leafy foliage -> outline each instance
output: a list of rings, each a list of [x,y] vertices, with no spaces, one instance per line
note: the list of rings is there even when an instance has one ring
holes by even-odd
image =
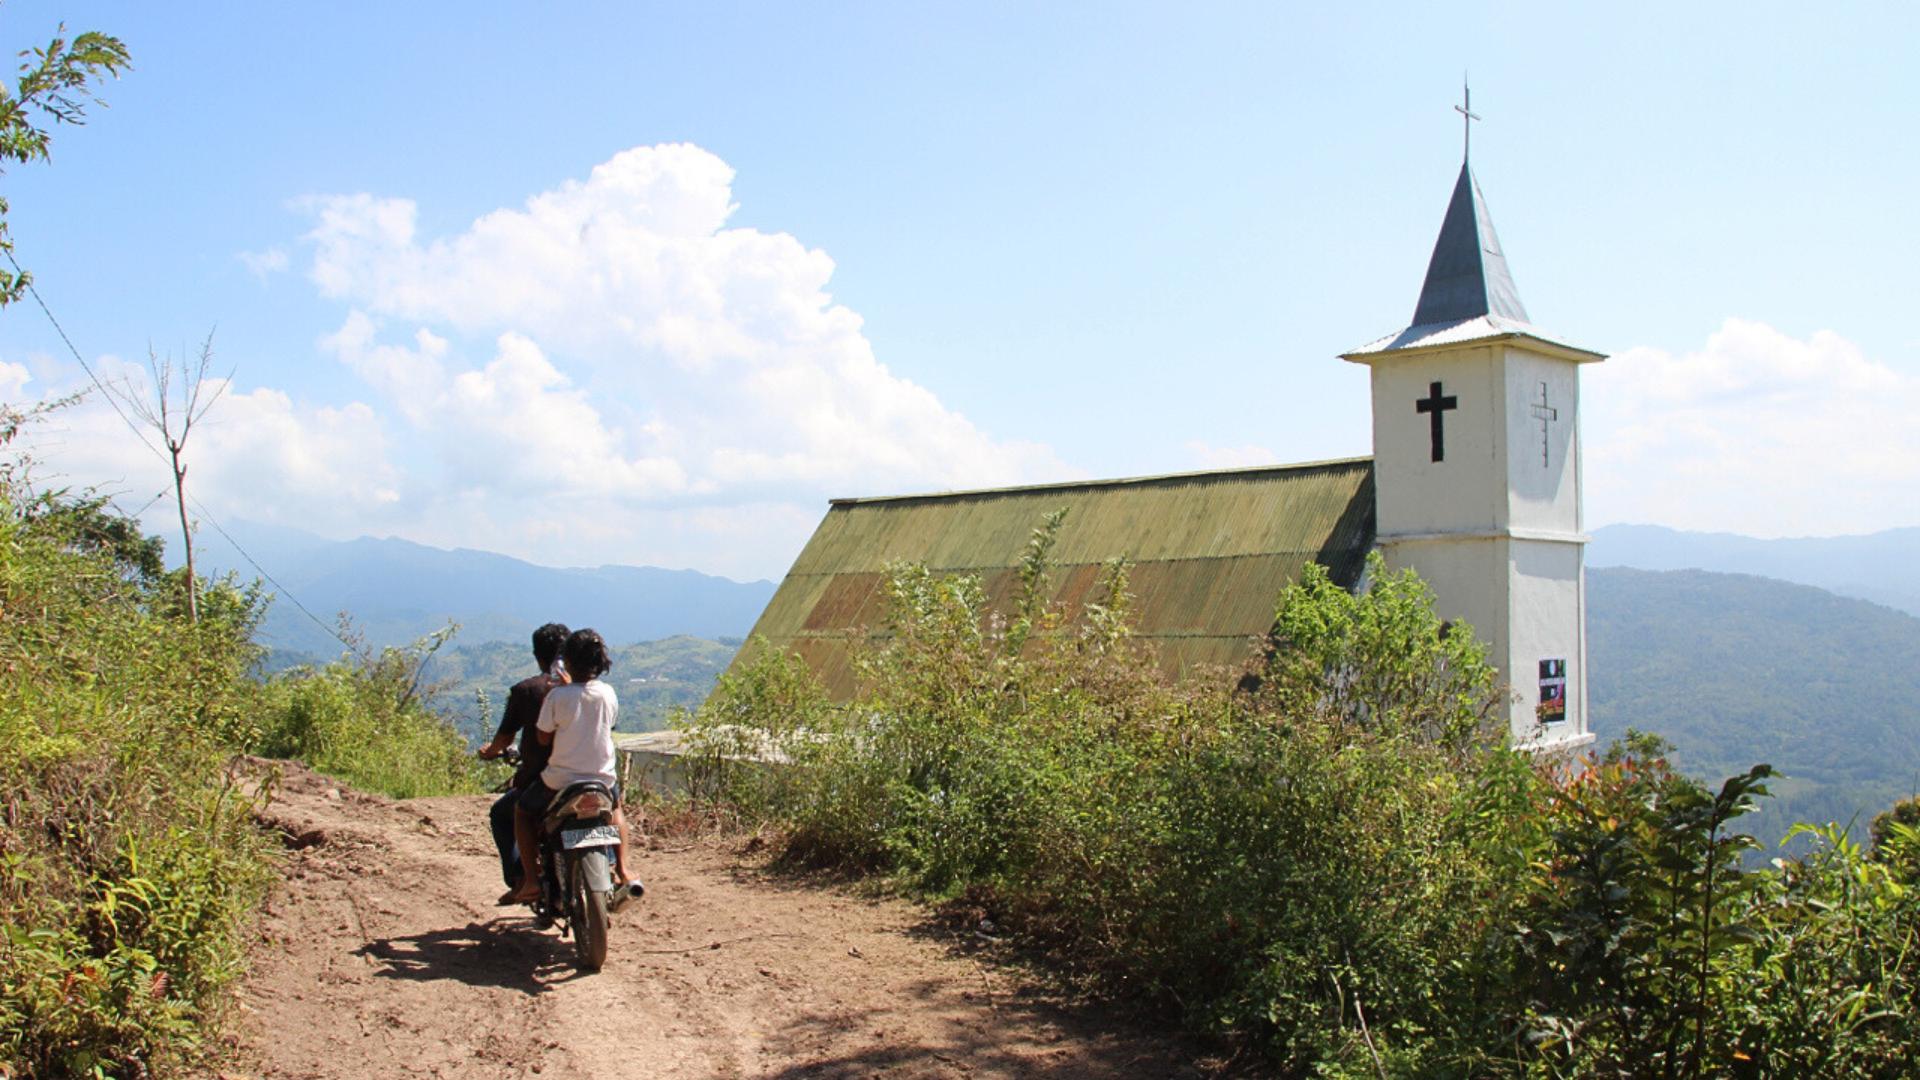
[[[1373,562],[1368,592],[1350,596],[1312,568],[1280,599],[1274,634],[1235,681],[1221,672],[1175,684],[1128,638],[1125,566],[1109,567],[1105,595],[1074,619],[1035,604],[1056,518],[1036,529],[1010,613],[989,611],[978,580],[893,567],[889,632],[862,660],[862,687],[851,702],[830,702],[804,662],[760,643],[685,728],[700,757],[698,795],[784,829],[789,857],[867,871],[934,898],[957,897],[1055,951],[1111,991],[1176,1008],[1195,1029],[1254,1041],[1288,1076],[1903,1076],[1915,1032],[1913,981],[1920,968],[1920,921],[1904,853],[1920,852],[1912,828],[1889,828],[1889,852],[1870,860],[1838,830],[1811,830],[1806,857],[1755,870],[1742,858],[1756,843],[1735,827],[1766,799],[1773,770],[1755,765],[1710,790],[1673,767],[1660,740],[1638,735],[1581,761],[1535,760],[1507,747],[1495,679],[1471,633],[1439,623],[1423,583]]]
[[[316,770],[340,777],[357,786],[401,798],[483,791],[482,768],[455,727],[432,709],[433,686],[422,687],[423,669],[431,656],[453,635],[452,626],[405,648],[386,647],[375,654],[363,646],[342,659],[322,666],[303,666],[270,676],[262,689],[261,729],[252,744],[257,752],[270,757],[299,759]]]
[[[259,609],[258,593],[226,582],[208,584],[208,617],[189,625],[178,581],[143,573],[144,540],[127,523],[107,520],[96,502],[30,495],[12,478],[0,486],[0,739],[0,925],[0,1075],[142,1075],[192,1054],[221,1008],[222,993],[241,964],[240,934],[267,880],[266,846],[252,825],[252,803],[222,767],[250,724],[250,633]]]
[[[85,123],[86,106],[97,101],[89,87],[101,78],[114,76],[131,61],[127,49],[118,39],[96,32],[86,32],[66,40],[63,28],[47,45],[22,52],[17,79],[11,87],[0,81],[0,161],[26,163],[49,158],[52,125],[62,123],[77,125]],[[29,275],[0,269],[0,307],[12,303],[23,294],[30,281]],[[4,218],[10,208],[4,197],[0,197],[0,253],[11,259],[12,246]]]

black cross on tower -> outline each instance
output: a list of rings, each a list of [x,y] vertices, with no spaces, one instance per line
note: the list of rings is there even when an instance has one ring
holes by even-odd
[[[1443,412],[1457,408],[1457,397],[1450,395],[1442,396],[1442,384],[1437,381],[1431,383],[1429,396],[1416,402],[1416,413],[1428,414],[1430,418],[1431,458],[1432,462],[1442,462],[1444,457]]]
[[[1558,409],[1550,406],[1548,400],[1547,384],[1543,381],[1539,383],[1540,391],[1539,401],[1531,404],[1530,409],[1532,415],[1540,421],[1542,433],[1542,459],[1543,467],[1550,466],[1549,451],[1550,444],[1549,433],[1549,424],[1558,418]]]

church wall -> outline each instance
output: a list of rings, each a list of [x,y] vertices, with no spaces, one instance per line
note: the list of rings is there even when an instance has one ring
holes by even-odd
[[[1384,537],[1461,531],[1486,532],[1502,526],[1508,500],[1498,456],[1505,440],[1507,391],[1496,347],[1483,347],[1397,357],[1389,355],[1372,360],[1373,423],[1380,534]],[[1434,382],[1455,404],[1442,415],[1442,461],[1432,461],[1432,416],[1417,412],[1416,403],[1430,398]]]
[[[1491,537],[1474,537],[1380,542],[1383,556],[1391,569],[1413,568],[1434,591],[1437,614],[1457,625],[1470,624],[1474,633],[1488,648],[1488,654],[1506,681],[1510,677],[1506,582],[1508,578],[1508,559],[1505,541]]]
[[[1579,531],[1578,492],[1575,476],[1578,458],[1578,365],[1546,358],[1520,348],[1503,349],[1505,412],[1504,434],[1509,492],[1505,523],[1516,529],[1572,534]]]
[[[1553,742],[1587,736],[1584,620],[1583,547],[1577,543],[1516,539],[1503,542],[1508,554],[1512,620],[1504,666],[1519,700],[1513,706],[1512,723],[1515,735]],[[1532,732],[1545,685],[1561,679],[1565,719],[1537,733]],[[1543,667],[1543,661],[1555,663],[1553,669]]]

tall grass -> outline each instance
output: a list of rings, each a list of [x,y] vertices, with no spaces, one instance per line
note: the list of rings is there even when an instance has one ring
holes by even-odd
[[[227,580],[202,583],[197,623],[187,615],[183,574],[165,572],[159,543],[97,498],[30,491],[21,459],[0,454],[0,1020],[0,1077],[138,1077],[182,1071],[201,1060],[222,1026],[232,985],[244,968],[244,933],[272,877],[272,843],[256,825],[257,797],[227,767],[244,750],[302,757],[353,782],[402,796],[476,789],[475,767],[459,738],[420,703],[416,677],[427,645],[277,677],[263,686],[249,675],[260,654],[250,639],[266,601],[258,588]],[[0,406],[0,451],[32,416]]]
[[[212,582],[197,626],[184,617],[180,579],[157,573],[131,535],[103,531],[99,504],[29,496],[10,476],[0,476],[0,747],[0,985],[0,1076],[144,1075],[189,1061],[221,1011],[224,990],[241,969],[241,933],[268,880],[267,847],[252,824],[250,802],[222,769],[250,711],[245,670],[254,657],[248,638],[259,603],[255,592]]]
[[[259,729],[251,744],[258,753],[271,757],[296,759],[359,788],[401,798],[478,792],[484,789],[482,767],[457,729],[429,707],[433,688],[421,685],[421,671],[428,658],[453,635],[449,628],[406,647],[374,651],[355,641],[355,651],[328,665],[290,669],[267,680],[260,695]]]

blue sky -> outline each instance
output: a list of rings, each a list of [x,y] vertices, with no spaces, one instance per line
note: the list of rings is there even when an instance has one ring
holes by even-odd
[[[85,128],[57,131],[52,163],[11,168],[2,180],[18,254],[85,355],[130,380],[149,349],[186,355],[208,331],[233,384],[191,449],[193,490],[219,517],[498,550],[546,564],[648,563],[777,578],[832,497],[1366,454],[1366,374],[1335,355],[1406,324],[1460,158],[1460,75],[1474,82],[1474,164],[1529,314],[1557,337],[1616,355],[1585,375],[1588,524],[1639,521],[1767,535],[1837,534],[1920,523],[1920,333],[1914,321],[1920,69],[1910,62],[1920,18],[1909,7],[1773,5],[947,5],[63,5],[32,0],[0,8],[6,47],[31,45],[60,22],[119,34],[135,62]],[[44,482],[99,484],[137,510],[167,476],[97,401],[69,410],[33,436]],[[0,311],[0,398],[22,401],[79,387],[85,378],[31,304]]]

